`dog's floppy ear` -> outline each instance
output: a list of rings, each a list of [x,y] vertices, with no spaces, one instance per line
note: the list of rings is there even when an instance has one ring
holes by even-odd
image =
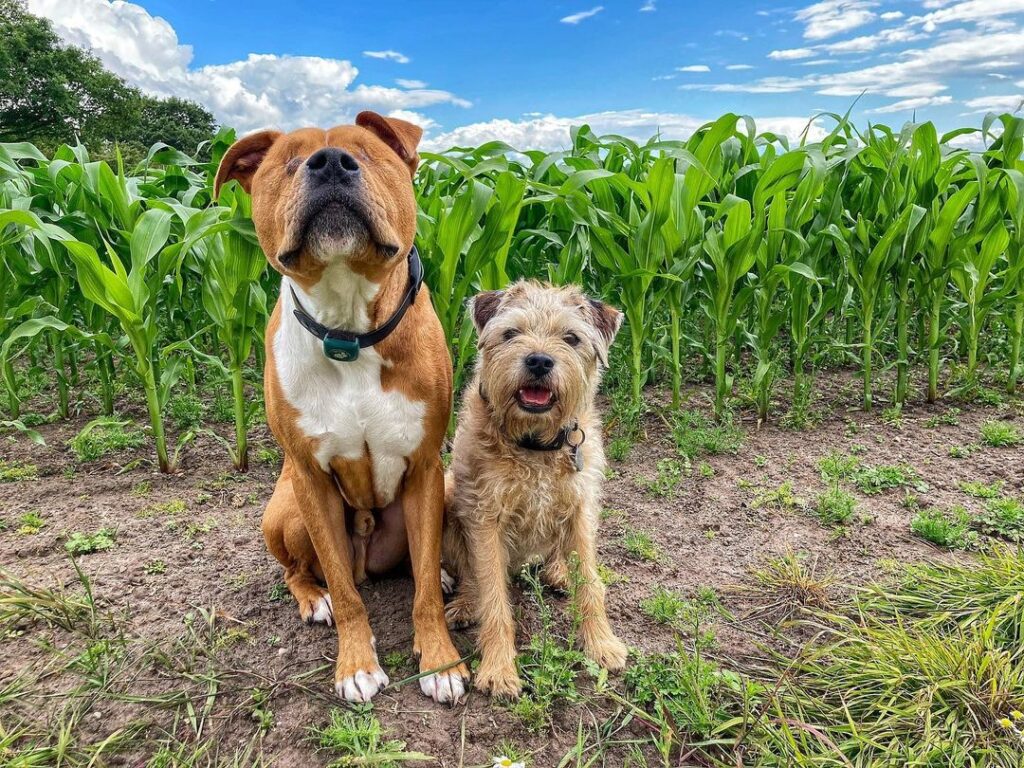
[[[388,117],[384,117],[373,111],[363,111],[358,114],[355,121],[357,125],[369,130],[375,134],[397,154],[410,167],[410,173],[414,176],[419,160],[417,148],[423,133],[420,127],[401,119]]]
[[[471,299],[469,309],[478,334],[481,333],[486,324],[493,318],[497,311],[504,294],[501,290],[482,291]]]
[[[602,365],[607,365],[607,351],[611,346],[622,324],[623,316],[618,309],[595,299],[587,299],[587,308],[591,324],[596,328],[603,343],[602,349],[598,350]]]
[[[251,192],[251,180],[272,144],[283,134],[279,131],[265,130],[244,137],[233,144],[221,159],[214,185],[214,197],[219,197],[220,191],[224,184],[231,180],[237,180],[247,193]]]

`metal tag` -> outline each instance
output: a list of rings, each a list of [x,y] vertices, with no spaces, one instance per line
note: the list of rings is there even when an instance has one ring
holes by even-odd
[[[332,360],[343,362],[349,362],[357,360],[359,356],[359,343],[355,340],[341,339],[326,337],[323,340],[323,349],[325,356]]]
[[[583,470],[584,466],[584,459],[581,448],[586,438],[586,434],[584,430],[580,429],[575,422],[573,428],[567,437],[568,442],[571,447],[571,455],[575,471],[579,472]],[[580,442],[573,444],[570,439],[577,430],[580,434]]]

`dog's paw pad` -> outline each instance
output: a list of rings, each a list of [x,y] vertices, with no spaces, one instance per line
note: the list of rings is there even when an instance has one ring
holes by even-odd
[[[440,572],[442,593],[447,596],[453,594],[455,588],[456,582],[455,578],[448,573],[443,567]]]
[[[316,602],[313,611],[309,620],[312,623],[323,623],[329,626],[333,624],[333,607],[330,595],[325,594]]]
[[[353,675],[344,677],[336,682],[336,692],[338,697],[350,702],[368,702],[382,689],[388,685],[390,681],[386,674],[379,668],[371,672],[359,670]]]
[[[445,672],[433,673],[420,678],[421,691],[436,702],[456,704],[465,696],[466,688],[462,675],[454,670]]]

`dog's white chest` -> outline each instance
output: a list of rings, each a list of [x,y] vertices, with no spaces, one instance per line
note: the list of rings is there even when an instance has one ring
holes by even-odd
[[[336,457],[356,462],[368,456],[376,496],[381,505],[393,501],[406,468],[407,458],[419,447],[424,435],[425,403],[411,400],[398,390],[383,390],[381,372],[385,362],[373,348],[362,349],[356,362],[337,362],[326,358],[322,351],[322,342],[299,325],[291,315],[292,302],[289,297],[284,300],[279,328],[274,339],[274,358],[281,387],[287,400],[299,413],[298,426],[306,437],[318,441],[314,456],[325,471],[330,471],[330,461]]]

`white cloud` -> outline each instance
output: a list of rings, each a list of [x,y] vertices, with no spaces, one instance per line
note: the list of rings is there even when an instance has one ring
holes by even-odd
[[[401,64],[406,64],[410,62],[409,57],[397,51],[391,50],[372,51],[368,50],[362,52],[364,56],[376,59],[389,60]]]
[[[670,139],[686,138],[707,121],[690,115],[639,110],[597,112],[571,117],[561,117],[549,114],[520,120],[499,119],[467,125],[430,137],[423,144],[430,151],[439,151],[455,146],[475,146],[488,141],[499,140],[519,149],[539,149],[551,151],[568,147],[570,143],[569,131],[572,126],[587,123],[599,134],[613,133],[644,141],[657,134]],[[770,131],[797,139],[808,124],[808,118],[791,116],[757,118],[758,131]],[[809,138],[813,141],[820,140],[827,132],[815,123],[810,127]]]
[[[590,9],[566,16],[560,19],[561,23],[576,25],[582,21],[592,17],[604,10],[603,6],[596,6]]]
[[[951,96],[945,95],[934,97],[922,97],[906,99],[865,111],[869,114],[876,113],[882,113],[880,114],[908,111],[919,109],[931,106],[938,106],[952,103],[953,99]]]
[[[998,112],[1020,112],[1024,106],[1024,92],[1020,94],[993,96],[985,96],[967,100],[963,103],[975,113]]]
[[[799,77],[771,76],[745,83],[715,83],[690,85],[691,89],[738,93],[786,93],[814,89],[818,94],[849,97],[865,92],[910,98],[934,95],[944,77],[959,78],[984,75],[993,61],[1019,62],[1024,60],[1024,35],[1018,33],[986,34],[975,31],[941,41],[927,47],[904,50],[896,60],[863,68],[830,73],[816,73]],[[776,52],[776,57],[794,56],[785,52]]]
[[[146,92],[159,96],[178,96],[195,100],[208,107],[219,121],[243,131],[270,126],[288,129],[302,125],[330,125],[351,121],[360,109],[374,109],[384,113],[422,108],[441,103],[467,107],[470,103],[447,91],[420,87],[407,89],[356,83],[360,70],[347,59],[253,53],[239,61],[194,68],[192,46],[181,44],[173,27],[163,18],[151,16],[142,6],[119,0],[28,0],[29,11],[50,18],[57,33],[64,41],[90,49],[108,68]]]
[[[899,11],[893,11],[880,14],[879,19],[886,21],[891,21],[900,19],[904,17],[903,13]]]
[[[395,80],[396,84],[403,88],[410,89],[422,89],[427,87],[427,83],[421,80],[399,78]]]
[[[794,13],[794,18],[805,24],[804,37],[808,39],[824,39],[864,25],[874,20],[877,15],[871,9],[879,4],[868,0],[823,0]]]
[[[695,73],[705,73],[711,71],[709,66],[701,64],[689,65],[675,68],[680,72]]]
[[[745,64],[730,64],[725,66],[725,69],[731,71],[741,71],[754,69],[753,65]]]
[[[808,58],[814,56],[816,52],[814,48],[797,48],[793,49],[772,50],[768,55],[768,59],[786,61]]]
[[[640,7],[639,12],[652,12],[656,11],[656,4],[655,0],[646,0],[646,2]]]
[[[1006,15],[1024,12],[1024,0],[968,0],[943,7],[926,3],[926,7],[938,7],[939,9],[925,15],[912,17],[907,21],[912,24],[920,24],[927,31],[934,31],[939,25],[954,22],[984,22]]]

